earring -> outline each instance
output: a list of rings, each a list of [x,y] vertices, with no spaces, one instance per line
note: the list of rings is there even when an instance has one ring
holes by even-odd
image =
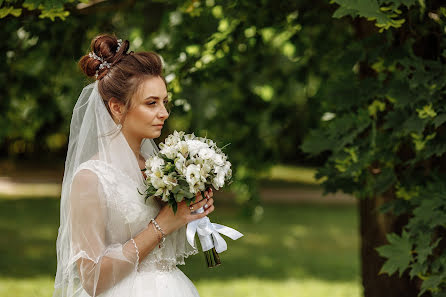
[[[122,128],[122,124],[120,123],[120,119],[117,126],[118,131],[119,130]]]

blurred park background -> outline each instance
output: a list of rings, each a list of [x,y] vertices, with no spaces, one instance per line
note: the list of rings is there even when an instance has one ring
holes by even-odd
[[[192,257],[182,269],[194,282],[202,296],[312,296],[379,297],[446,296],[446,186],[445,182],[446,122],[446,2],[438,0],[304,0],[284,1],[159,0],[155,1],[117,0],[0,0],[0,296],[38,297],[51,296],[56,268],[55,245],[59,223],[60,191],[72,109],[83,87],[89,82],[77,67],[78,59],[89,51],[89,42],[99,33],[113,33],[119,38],[128,39],[132,51],[154,50],[163,57],[172,111],[158,143],[176,129],[209,137],[225,148],[233,167],[234,183],[215,194],[217,210],[210,219],[232,226],[246,235],[241,240],[228,242],[229,250],[222,254],[222,266],[208,271],[201,256]]]

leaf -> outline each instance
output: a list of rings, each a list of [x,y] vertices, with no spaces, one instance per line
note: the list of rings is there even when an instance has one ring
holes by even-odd
[[[304,141],[300,148],[305,152],[311,154],[311,155],[315,155],[319,154],[324,151],[329,150],[332,148],[332,142],[328,136],[327,136],[326,132],[321,129],[317,130],[312,130]]]
[[[409,239],[409,234],[404,230],[401,237],[396,234],[392,233],[386,235],[389,244],[376,248],[381,257],[387,258],[387,260],[381,268],[380,273],[386,273],[390,275],[399,270],[399,274],[401,278],[403,272],[408,268],[410,263],[412,259],[412,245]]]
[[[442,125],[442,124],[446,122],[446,113],[444,113],[437,115],[433,120],[433,122],[435,126],[435,128],[437,128]]]
[[[437,288],[443,280],[444,280],[445,276],[444,274],[438,274],[436,275],[432,275],[423,281],[419,295],[420,296],[421,295],[428,290],[431,290]]]
[[[383,168],[381,172],[376,176],[374,186],[373,184],[373,189],[376,194],[379,195],[388,190],[390,186],[396,182],[396,177],[394,172],[392,168]]]

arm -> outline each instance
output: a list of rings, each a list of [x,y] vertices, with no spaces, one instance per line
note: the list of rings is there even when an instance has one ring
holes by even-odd
[[[103,195],[100,194],[101,186],[95,173],[88,170],[80,170],[74,178],[70,195],[72,239],[72,246],[75,254],[81,255],[76,262],[82,285],[87,293],[91,296],[96,296],[112,287],[122,279],[135,270],[137,266],[158,244],[159,234],[150,224],[138,234],[124,243],[107,245],[105,241],[105,228],[107,211]],[[164,206],[161,210],[156,219],[159,224],[166,234],[169,234],[191,221],[207,215],[214,210],[212,197],[207,203],[210,207],[202,214],[191,214],[189,208],[185,202],[180,203],[176,215],[169,206]],[[206,202],[205,198],[203,201],[197,203],[197,208],[203,206]]]

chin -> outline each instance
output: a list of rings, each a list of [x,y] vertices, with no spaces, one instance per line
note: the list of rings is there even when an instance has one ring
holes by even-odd
[[[151,133],[150,134],[145,136],[145,138],[149,138],[151,139],[158,138],[161,134],[161,130],[157,131],[155,131]]]

